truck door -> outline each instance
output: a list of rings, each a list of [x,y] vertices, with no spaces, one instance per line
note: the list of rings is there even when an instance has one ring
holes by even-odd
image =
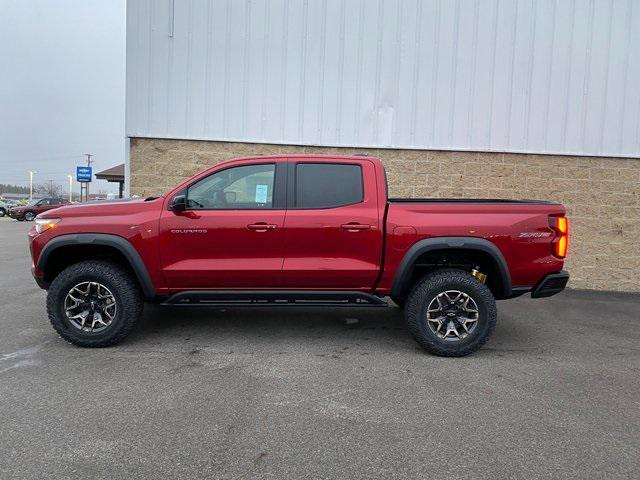
[[[285,223],[285,256],[283,270],[283,285],[292,289],[334,289],[365,290],[371,288],[379,270],[382,248],[382,233],[378,208],[374,165],[367,160],[327,159],[310,158],[303,161],[291,160],[289,164],[288,207]]]
[[[283,261],[283,229],[285,213],[286,179],[286,162],[258,162],[248,163],[244,160],[242,164],[232,165],[198,180],[181,193],[186,195],[186,211],[176,212],[165,208],[160,219],[160,252],[163,275],[170,289],[245,289],[276,288],[281,285],[281,272]]]

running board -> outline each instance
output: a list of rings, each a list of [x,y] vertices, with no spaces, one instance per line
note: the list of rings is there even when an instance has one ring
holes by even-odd
[[[324,306],[337,307],[341,306],[350,307],[385,307],[389,305],[382,299],[364,292],[340,291],[186,291],[172,294],[161,305],[206,306],[248,306],[252,307],[269,306],[296,306],[313,307]]]

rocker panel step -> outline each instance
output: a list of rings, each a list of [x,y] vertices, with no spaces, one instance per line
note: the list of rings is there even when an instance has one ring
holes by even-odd
[[[314,307],[318,306],[375,307],[384,307],[388,306],[384,300],[368,293],[347,291],[205,291],[196,290],[174,293],[161,304],[166,305],[199,306],[250,306],[254,307],[267,306],[293,306]]]

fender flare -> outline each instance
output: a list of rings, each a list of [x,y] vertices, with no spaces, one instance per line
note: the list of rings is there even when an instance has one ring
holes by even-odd
[[[42,271],[46,271],[46,265],[52,253],[62,247],[77,245],[98,245],[111,247],[117,249],[125,258],[134,272],[146,298],[154,298],[156,294],[154,287],[144,262],[135,248],[129,241],[122,237],[113,234],[91,233],[84,234],[68,234],[57,237],[46,243],[40,254],[37,264],[37,268]]]
[[[457,249],[480,251],[489,254],[493,259],[497,267],[503,286],[503,290],[502,295],[498,298],[510,298],[512,289],[511,279],[507,263],[498,247],[493,243],[485,239],[474,237],[438,237],[421,240],[417,242],[407,251],[400,264],[396,273],[392,286],[391,295],[398,297],[402,297],[403,292],[406,292],[410,286],[409,283],[415,262],[422,255],[430,251],[438,250]]]

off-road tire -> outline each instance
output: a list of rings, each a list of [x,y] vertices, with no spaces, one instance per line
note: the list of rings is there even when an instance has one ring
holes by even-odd
[[[32,221],[35,220],[36,214],[35,212],[31,211],[26,211],[23,216],[24,220],[28,221]]]
[[[83,347],[106,347],[119,343],[130,333],[140,319],[143,309],[143,297],[139,287],[131,273],[119,266],[109,262],[92,260],[74,264],[66,268],[53,280],[48,291],[47,300],[47,311],[50,322],[59,335],[65,340],[75,345]],[[100,332],[84,332],[73,326],[67,318],[65,311],[65,299],[70,290],[77,284],[88,281],[97,282],[107,287],[112,293],[115,298],[117,309],[113,320],[109,326]]]
[[[431,273],[425,276],[416,283],[406,300],[405,317],[409,332],[419,344],[423,348],[431,354],[447,357],[455,357],[466,356],[480,349],[493,333],[497,319],[497,309],[495,300],[488,287],[469,274],[461,270],[443,269]],[[427,309],[431,301],[440,293],[449,290],[457,290],[471,296],[477,305],[479,314],[476,328],[468,337],[455,341],[447,341],[438,337],[427,324]]]
[[[4,207],[0,207],[0,217],[4,217],[7,213]]]

